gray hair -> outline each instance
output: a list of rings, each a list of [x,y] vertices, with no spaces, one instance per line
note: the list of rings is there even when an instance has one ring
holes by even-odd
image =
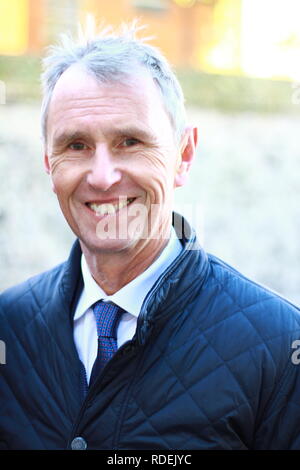
[[[145,39],[136,39],[136,33],[144,27],[138,27],[134,21],[131,25],[122,25],[122,29],[117,33],[113,32],[111,28],[105,28],[99,33],[80,32],[78,40],[74,40],[71,35],[62,35],[60,44],[49,47],[49,52],[43,61],[44,70],[42,75],[43,97],[41,118],[42,122],[42,135],[46,143],[46,131],[48,110],[54,88],[61,75],[73,64],[80,64],[101,83],[119,82],[127,76],[132,76],[142,66],[149,72],[161,92],[162,100],[174,130],[176,140],[180,140],[186,125],[186,118],[183,93],[180,85],[168,62],[158,49],[145,43]]]

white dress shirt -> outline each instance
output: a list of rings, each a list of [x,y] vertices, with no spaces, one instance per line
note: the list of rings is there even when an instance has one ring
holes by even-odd
[[[107,295],[92,277],[84,256],[81,257],[81,266],[84,286],[75,311],[74,320],[74,340],[80,358],[85,367],[88,381],[89,381],[91,372],[97,353],[98,344],[97,341],[97,330],[95,317],[91,306],[99,300],[110,301],[122,308],[126,312],[121,317],[117,331],[117,343],[119,347],[134,336],[137,323],[137,318],[140,312],[145,297],[159,277],[180,253],[182,249],[182,245],[176,235],[174,228],[172,226],[171,236],[166,246],[158,258],[141,274],[118,291],[112,295]]]

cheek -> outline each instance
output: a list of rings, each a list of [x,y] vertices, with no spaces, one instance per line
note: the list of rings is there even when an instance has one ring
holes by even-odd
[[[163,154],[160,152],[153,151],[151,152],[140,152],[138,156],[130,166],[129,169],[132,179],[150,195],[151,202],[160,202],[167,197],[167,195],[172,189],[174,185],[175,171],[175,163],[174,158],[167,151]]]
[[[52,169],[51,173],[51,177],[53,189],[57,196],[62,199],[67,197],[73,193],[80,183],[82,177],[82,173],[75,165],[71,165],[61,164],[62,165],[57,165]]]

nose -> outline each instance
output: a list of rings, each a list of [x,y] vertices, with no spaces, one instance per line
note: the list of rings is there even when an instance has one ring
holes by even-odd
[[[111,186],[120,181],[122,176],[120,171],[117,167],[116,162],[111,153],[105,144],[102,144],[97,147],[93,156],[91,159],[91,165],[87,177],[87,181],[89,185],[98,190],[107,191]]]

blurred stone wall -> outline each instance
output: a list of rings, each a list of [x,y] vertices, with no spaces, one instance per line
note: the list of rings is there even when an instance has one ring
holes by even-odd
[[[299,116],[221,113],[189,108],[188,113],[191,121],[199,127],[199,143],[197,157],[187,186],[176,190],[176,208],[185,213],[197,227],[205,248],[256,281],[264,284],[300,304],[300,188],[299,179],[300,169]],[[0,167],[2,194],[0,201],[0,260],[1,264],[0,279],[1,290],[21,281],[62,261],[67,257],[74,237],[60,213],[56,198],[52,192],[49,178],[44,171],[39,122],[39,109],[38,105],[1,105],[0,110]]]

